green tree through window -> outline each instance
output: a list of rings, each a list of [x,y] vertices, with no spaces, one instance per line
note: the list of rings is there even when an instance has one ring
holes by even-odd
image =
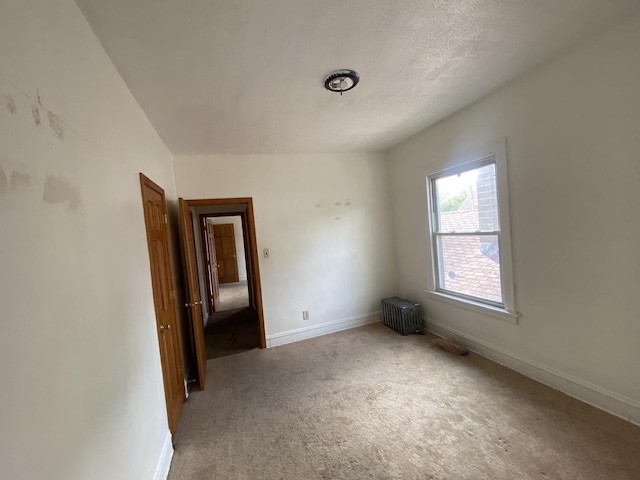
[[[449,194],[445,194],[443,199],[439,205],[442,212],[453,212],[458,210],[464,202],[468,196],[468,190],[463,190],[458,193],[453,195]]]

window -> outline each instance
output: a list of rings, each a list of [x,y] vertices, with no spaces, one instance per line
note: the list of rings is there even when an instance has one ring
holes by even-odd
[[[449,163],[450,167],[428,176],[430,226],[433,266],[433,294],[468,307],[479,308],[510,320],[516,320],[511,267],[511,254],[506,177],[506,145],[502,142],[484,150]]]

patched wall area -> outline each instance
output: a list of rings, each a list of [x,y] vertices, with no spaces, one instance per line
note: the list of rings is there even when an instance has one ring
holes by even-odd
[[[9,0],[0,7],[0,295],[3,331],[0,340],[1,373],[0,458],[3,479],[152,479],[168,432],[138,172],[142,171],[166,189],[168,200],[175,200],[172,157],[118,75],[75,3],[70,0]]]

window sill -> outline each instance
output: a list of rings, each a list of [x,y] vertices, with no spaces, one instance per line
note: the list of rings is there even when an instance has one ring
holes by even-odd
[[[510,312],[506,310],[477,302],[460,298],[440,292],[424,290],[428,297],[438,301],[452,305],[495,318],[514,324],[518,324],[519,313],[515,312]]]

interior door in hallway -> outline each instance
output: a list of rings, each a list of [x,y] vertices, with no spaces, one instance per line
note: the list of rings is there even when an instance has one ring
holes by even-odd
[[[196,355],[196,361],[198,373],[197,380],[200,390],[204,390],[205,386],[206,368],[206,350],[204,338],[204,331],[202,305],[202,301],[200,297],[200,289],[197,265],[192,214],[189,205],[184,199],[179,198],[179,208],[181,232],[181,238],[184,256],[184,261],[186,277],[186,300],[185,307],[192,322]]]
[[[234,228],[233,224],[219,224],[213,226],[214,230],[215,246],[218,268],[220,284],[239,282],[239,277],[237,260]]]
[[[208,273],[207,279],[209,284],[208,289],[210,297],[209,302],[209,309],[210,313],[219,311],[220,305],[219,273],[217,255],[215,242],[214,225],[211,223],[204,217],[205,233],[205,254]]]
[[[164,190],[142,174],[140,174],[141,187],[150,263],[153,295],[162,370],[169,427],[174,436],[177,427],[185,397],[180,334],[177,322],[177,315],[172,263],[170,255],[168,230],[167,213]]]

